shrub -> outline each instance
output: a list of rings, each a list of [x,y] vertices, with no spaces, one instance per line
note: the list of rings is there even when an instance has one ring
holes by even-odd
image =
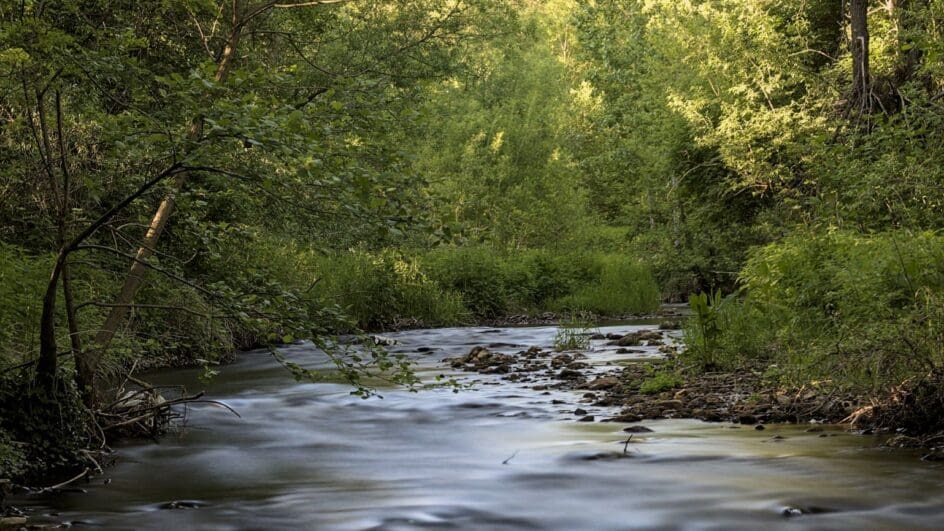
[[[455,324],[465,319],[466,313],[460,293],[442,287],[430,279],[421,269],[418,261],[392,251],[373,254],[362,251],[352,251],[314,259],[312,266],[320,278],[313,290],[320,298],[323,304],[339,304],[363,329],[378,329],[394,324],[398,319],[413,318],[427,325],[444,325]]]
[[[776,312],[770,307],[766,313],[756,304],[744,304],[739,292],[723,297],[720,291],[711,294],[701,293],[691,295],[689,300],[692,316],[687,320],[683,329],[685,349],[684,357],[695,364],[699,370],[708,371],[733,368],[750,359],[755,359],[765,356],[769,349],[773,340],[771,320]]]
[[[716,314],[716,331],[709,333],[700,330],[698,310],[687,328],[690,350],[698,353],[708,345],[719,357],[754,357],[774,352],[783,377],[798,384],[815,380],[869,392],[883,391],[906,380],[925,377],[944,364],[944,238],[932,233],[912,234],[897,232],[865,235],[852,232],[836,231],[826,234],[798,234],[754,251],[740,276],[746,295],[743,299],[726,299],[709,306],[709,312]]]
[[[681,377],[677,373],[664,371],[658,373],[642,382],[640,386],[640,392],[644,394],[655,394],[680,387],[684,383]]]
[[[507,288],[509,281],[507,266],[497,253],[486,247],[443,247],[424,254],[421,261],[432,280],[445,290],[455,292],[461,295],[463,303],[474,316],[482,318],[494,318],[505,314],[509,308],[508,303],[509,290]]]
[[[572,311],[587,311],[602,315],[619,315],[650,312],[658,308],[660,301],[660,291],[650,270],[637,261],[619,255],[603,255],[596,258],[592,272],[592,279],[577,287],[574,292],[555,301],[554,306],[560,309]]]
[[[27,465],[25,451],[19,444],[15,444],[10,435],[2,428],[0,428],[0,478],[4,479],[21,477],[26,471]],[[4,495],[0,492],[0,503]]]
[[[27,478],[35,480],[44,475],[68,473],[82,460],[81,452],[87,444],[88,417],[71,380],[66,373],[57,378],[57,388],[49,395],[33,386],[32,379],[25,374],[5,374],[0,379],[0,410],[3,414],[0,418],[0,465],[12,467],[0,471],[11,474],[12,479]]]

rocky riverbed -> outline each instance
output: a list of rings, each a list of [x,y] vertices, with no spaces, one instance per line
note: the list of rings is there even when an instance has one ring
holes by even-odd
[[[608,347],[616,347],[615,354],[650,354],[641,358],[628,358],[610,369],[589,365],[587,353],[576,350],[557,352],[535,346],[512,353],[495,352],[487,346],[476,346],[466,355],[445,360],[450,366],[464,371],[485,374],[500,374],[505,381],[534,384],[530,387],[536,391],[559,389],[583,392],[581,403],[614,412],[597,419],[608,422],[638,422],[645,419],[688,418],[713,422],[733,422],[752,425],[775,422],[837,422],[852,413],[856,405],[854,397],[837,395],[810,389],[787,390],[764,380],[763,366],[740,371],[694,374],[676,370],[677,336],[668,331],[644,330],[621,334],[592,334],[589,339]],[[645,349],[637,347],[658,347],[658,356]]]

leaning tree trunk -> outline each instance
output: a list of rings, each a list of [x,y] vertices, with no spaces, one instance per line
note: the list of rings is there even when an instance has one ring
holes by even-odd
[[[159,240],[176,207],[176,198],[189,180],[189,172],[182,172],[177,174],[171,186],[171,190],[164,196],[152,218],[145,236],[139,247],[119,293],[105,322],[94,339],[94,346],[86,356],[87,370],[91,371],[93,379],[93,388],[98,389],[98,367],[104,353],[126,318],[136,296],[143,284],[147,261],[154,253]],[[244,24],[240,13],[239,2],[233,2],[232,30],[218,63],[215,77],[216,83],[223,83],[227,78],[232,68]],[[188,140],[197,142],[202,134],[202,118],[198,117],[193,120],[188,133]]]
[[[47,390],[53,390],[57,371],[58,357],[55,324],[56,303],[58,284],[68,253],[63,248],[58,255],[43,298],[43,302],[40,326],[40,353],[36,367],[36,378],[38,383]]]
[[[98,230],[114,219],[116,215],[159,183],[171,177],[183,172],[182,164],[176,163],[143,184],[134,192],[112,207],[71,240],[60,248],[44,294],[40,326],[40,351],[36,368],[36,381],[42,385],[51,387],[55,380],[58,363],[55,316],[56,312],[58,283],[66,267],[70,253],[80,248],[81,244]]]

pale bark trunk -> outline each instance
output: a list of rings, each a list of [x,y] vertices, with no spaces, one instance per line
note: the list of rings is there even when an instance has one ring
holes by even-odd
[[[175,177],[170,190],[160,203],[149,225],[148,230],[138,250],[120,291],[106,320],[94,340],[95,346],[88,356],[88,363],[94,379],[98,378],[97,369],[103,355],[121,325],[126,319],[135,297],[143,284],[146,268],[144,264],[152,255],[165,228],[176,207],[176,198],[188,181],[189,176],[188,172],[181,172]],[[233,8],[232,31],[219,60],[215,77],[216,82],[221,83],[227,79],[234,63],[243,25],[238,2],[234,1]],[[188,133],[189,140],[195,141],[202,136],[202,118],[196,117],[193,122]]]

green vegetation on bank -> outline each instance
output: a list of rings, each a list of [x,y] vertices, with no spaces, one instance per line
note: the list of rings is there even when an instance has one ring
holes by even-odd
[[[702,0],[367,0],[352,2],[178,0],[140,4],[84,1],[0,3],[0,404],[18,411],[0,415],[0,476],[39,472],[22,467],[47,442],[33,426],[72,410],[97,415],[113,401],[128,373],[162,365],[196,364],[207,369],[236,350],[309,339],[328,349],[344,378],[358,390],[380,372],[399,383],[413,383],[407,363],[378,351],[367,360],[329,347],[332,334],[406,326],[476,323],[524,313],[619,315],[652,311],[660,299],[692,302],[686,367],[705,371],[765,368],[770,381],[852,390],[865,400],[885,398],[906,388],[939,390],[942,370],[944,163],[944,3],[937,0],[878,1]],[[69,454],[81,441],[103,444],[113,435],[74,428],[75,414],[51,438]],[[671,375],[654,375],[649,390],[671,388]],[[46,470],[68,460],[51,457]]]
[[[607,223],[627,227],[627,248],[646,257],[667,295],[690,300],[694,315],[686,328],[688,349],[684,365],[702,370],[763,370],[770,381],[833,392],[852,392],[864,402],[921,412],[924,431],[938,429],[944,371],[940,231],[944,224],[944,38],[944,4],[938,1],[850,2],[761,0],[756,2],[619,0],[612,2],[580,2],[572,18],[584,77],[597,101],[588,134],[575,152],[583,170],[596,177],[591,191]]]
[[[772,365],[771,373],[799,386],[812,380],[859,392],[880,393],[892,382],[904,382],[934,374],[944,363],[941,323],[944,313],[944,238],[934,233],[911,234],[901,231],[867,235],[841,231],[824,234],[799,234],[753,251],[741,275],[744,295],[715,301],[710,308],[693,297],[696,313],[687,330],[689,355],[707,365],[734,367],[749,360],[762,360]]]

